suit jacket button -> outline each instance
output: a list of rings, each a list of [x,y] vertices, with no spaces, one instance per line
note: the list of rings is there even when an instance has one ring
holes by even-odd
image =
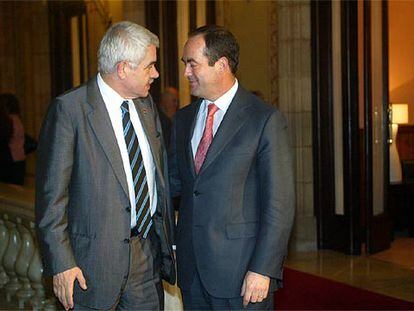
[[[196,197],[200,195],[201,193],[197,191],[194,191],[194,196],[196,196]]]
[[[131,208],[128,206],[124,209],[129,213],[131,212]]]
[[[131,239],[128,238],[124,239],[124,243],[127,244],[131,243],[130,242],[130,240]]]

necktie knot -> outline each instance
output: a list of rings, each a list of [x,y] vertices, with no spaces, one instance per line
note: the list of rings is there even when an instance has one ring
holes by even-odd
[[[128,101],[125,100],[125,102],[124,100],[121,106],[121,109],[123,113],[125,113],[129,112],[129,108]]]
[[[210,117],[214,116],[214,114],[220,109],[213,103],[212,103],[208,105],[208,117]]]

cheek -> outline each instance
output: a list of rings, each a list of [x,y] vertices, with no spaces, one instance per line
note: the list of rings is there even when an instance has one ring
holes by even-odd
[[[143,75],[139,75],[141,76],[137,77],[137,85],[141,86],[139,87],[145,87],[143,86],[147,83],[148,79],[147,76]]]
[[[203,76],[202,72],[201,72],[198,70],[193,70],[193,73],[192,71],[193,76],[197,78],[197,80],[201,81],[203,80]]]

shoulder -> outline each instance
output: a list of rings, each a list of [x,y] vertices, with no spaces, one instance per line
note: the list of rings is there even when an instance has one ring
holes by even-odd
[[[176,112],[175,117],[180,119],[183,118],[190,117],[196,112],[197,112],[202,101],[201,99],[198,99],[188,105],[181,108]]]
[[[249,91],[244,88],[244,87],[240,85],[235,95],[234,100],[240,103],[246,107],[253,110],[252,112],[257,116],[264,117],[268,117],[273,114],[280,114],[279,110],[275,107],[267,103]]]
[[[49,110],[56,110],[60,112],[72,113],[80,109],[87,104],[87,83],[67,91],[63,94],[59,95],[52,100],[49,106]]]
[[[235,95],[235,99],[244,105],[249,111],[250,116],[266,126],[276,126],[276,128],[286,128],[287,124],[285,117],[280,111],[277,107],[271,105],[265,102],[260,98],[245,89],[241,85]]]
[[[69,105],[70,103],[85,102],[86,100],[87,90],[87,86],[88,85],[84,84],[83,85],[67,91],[64,93],[60,95],[55,98],[55,101],[60,102],[58,103]]]

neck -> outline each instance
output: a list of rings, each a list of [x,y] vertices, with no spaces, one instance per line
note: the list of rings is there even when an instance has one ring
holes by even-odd
[[[217,91],[215,93],[212,97],[213,98],[205,98],[207,99],[214,102],[215,101],[222,96],[232,88],[235,82],[235,78],[232,74],[231,76],[227,76],[222,79],[217,83],[218,87]]]
[[[132,99],[132,98],[127,96],[125,93],[122,85],[121,82],[117,76],[116,73],[109,74],[105,74],[101,73],[100,74],[105,83],[107,84],[122,97],[125,99]]]

